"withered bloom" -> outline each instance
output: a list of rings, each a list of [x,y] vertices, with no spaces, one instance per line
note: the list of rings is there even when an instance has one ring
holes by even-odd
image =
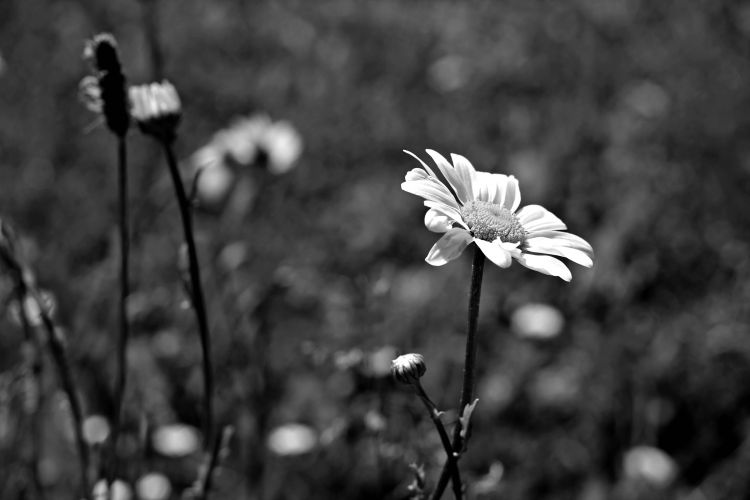
[[[84,58],[90,60],[95,71],[94,77],[87,77],[82,80],[80,90],[90,109],[99,110],[105,118],[108,128],[119,137],[123,137],[128,130],[130,119],[125,76],[122,71],[115,39],[111,34],[101,33],[87,41],[84,51]]]

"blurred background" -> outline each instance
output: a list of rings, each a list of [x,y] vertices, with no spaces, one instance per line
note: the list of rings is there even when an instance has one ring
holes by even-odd
[[[5,0],[0,5],[0,215],[22,233],[24,252],[63,327],[85,414],[84,431],[97,469],[112,413],[117,309],[116,149],[114,137],[78,100],[78,82],[92,70],[81,56],[86,38],[105,30],[115,35],[129,84],[167,78],[176,85],[185,106],[176,147],[187,182],[202,167],[195,224],[213,337],[217,420],[235,427],[228,455],[217,472],[213,498],[282,499],[406,499],[414,476],[408,464],[424,464],[428,485],[433,485],[444,459],[439,440],[418,399],[390,378],[390,361],[400,353],[421,352],[427,361],[424,387],[453,424],[460,389],[471,254],[438,269],[422,261],[437,237],[424,228],[422,200],[399,190],[405,172],[419,165],[401,149],[464,154],[480,169],[519,177],[524,204],[542,203],[595,247],[594,269],[573,268],[572,284],[522,268],[486,267],[480,317],[480,379],[472,442],[461,464],[472,499],[740,499],[750,492],[749,244],[750,136],[750,6],[738,1],[571,0],[567,1],[381,1]],[[177,266],[182,234],[167,170],[158,146],[132,128],[129,139],[133,239],[130,361],[117,498],[176,499],[194,482],[199,467],[202,387],[199,341]],[[34,498],[30,458],[35,434],[41,444],[37,474],[46,498],[73,498],[79,479],[69,411],[53,365],[44,357],[39,434],[30,425],[23,335],[8,303],[0,325],[0,498]]]

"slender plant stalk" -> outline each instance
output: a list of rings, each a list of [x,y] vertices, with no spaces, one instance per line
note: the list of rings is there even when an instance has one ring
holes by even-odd
[[[463,414],[465,407],[472,402],[475,384],[477,347],[476,336],[483,273],[485,257],[480,248],[475,245],[473,261],[468,313],[468,326],[462,387],[459,408],[459,416]],[[449,478],[450,466],[449,460],[444,467],[435,490],[432,496],[432,500],[439,500],[442,496]],[[459,419],[454,429],[452,447],[455,455],[460,455],[466,446],[465,439],[461,436],[462,426]],[[454,492],[456,487],[454,483]]]
[[[40,500],[44,497],[44,489],[39,474],[41,439],[41,416],[40,412],[42,401],[42,362],[41,357],[42,347],[40,342],[29,322],[24,310],[25,297],[16,286],[16,299],[19,305],[19,314],[26,341],[32,351],[30,365],[33,388],[32,414],[30,415],[31,437],[31,450],[29,462],[30,475],[36,498]]]
[[[462,497],[462,483],[456,459],[457,455],[454,451],[449,437],[447,432],[440,417],[440,413],[436,406],[427,395],[421,384],[417,381],[415,385],[415,390],[427,409],[439,435],[445,451],[447,459],[446,466],[449,470],[453,487],[454,494],[458,500]]]
[[[27,290],[40,305],[42,322],[47,335],[48,344],[54,361],[57,367],[63,388],[68,398],[73,418],[75,440],[77,445],[81,472],[81,478],[82,498],[89,500],[91,491],[88,479],[89,460],[88,448],[83,435],[83,413],[77,397],[73,375],[67,356],[64,345],[57,331],[53,322],[43,307],[40,296],[33,290]]]
[[[128,203],[127,150],[125,136],[118,136],[118,200],[119,204],[118,217],[120,240],[120,286],[119,309],[119,334],[117,348],[116,374],[112,432],[109,453],[109,465],[107,473],[108,492],[112,488],[112,484],[116,478],[118,465],[117,443],[121,428],[121,413],[127,381],[127,346],[129,335],[129,327],[127,313],[127,301],[129,294],[129,236]]]
[[[227,449],[234,429],[230,426],[224,426],[219,436],[215,441],[211,453],[208,458],[208,462],[202,472],[197,489],[197,500],[206,500],[212,484],[213,474],[216,468],[220,463],[222,456],[222,451]]]
[[[7,245],[0,246],[0,262],[8,268],[14,282],[17,294],[20,299],[20,312],[23,324],[27,326],[32,323],[26,315],[25,303],[27,298],[33,299],[39,306],[42,324],[47,335],[47,341],[53,361],[56,366],[65,393],[69,401],[73,420],[75,441],[78,449],[78,455],[81,472],[81,495],[83,499],[89,500],[91,491],[88,479],[89,460],[88,449],[83,436],[83,414],[78,400],[74,382],[73,373],[67,358],[64,343],[44,305],[42,298],[31,281],[27,276],[27,271],[15,255],[11,247]],[[0,223],[0,236],[3,236],[3,227]]]
[[[191,202],[188,198],[179,171],[177,161],[169,140],[162,140],[179,207],[182,221],[185,242],[187,247],[191,288],[191,302],[198,322],[200,339],[203,355],[204,397],[204,449],[208,451],[213,441],[213,406],[212,402],[213,388],[213,372],[211,359],[210,338],[208,322],[200,275],[199,263],[193,234],[192,213]]]

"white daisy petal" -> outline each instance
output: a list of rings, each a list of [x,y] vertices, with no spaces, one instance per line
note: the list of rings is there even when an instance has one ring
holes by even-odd
[[[553,239],[559,244],[564,241],[565,246],[578,249],[593,255],[593,249],[587,241],[580,237],[574,234],[560,231],[544,231],[540,232],[536,232],[529,236],[535,238],[540,237]]]
[[[590,255],[586,252],[580,249],[571,247],[565,244],[564,239],[557,240],[550,238],[540,238],[536,237],[525,240],[526,248],[529,252],[553,255],[567,258],[576,263],[585,267],[593,267],[593,261]]]
[[[475,181],[473,185],[474,187],[474,199],[477,200],[491,202],[491,198],[494,198],[495,194],[495,185],[491,174],[487,172],[476,172]]]
[[[498,205],[505,206],[504,205],[509,178],[508,176],[501,174],[491,174],[493,180],[495,185],[495,190],[494,199],[487,200]]]
[[[453,224],[453,220],[435,209],[431,209],[426,212],[424,220],[426,228],[433,232],[440,233],[444,233],[451,229]]]
[[[434,179],[426,179],[422,180],[405,181],[401,185],[402,190],[422,197],[427,200],[439,202],[457,209],[459,208],[454,197],[442,183]]]
[[[423,169],[419,168],[415,168],[406,173],[405,181],[412,181],[425,180],[430,179],[430,175]]]
[[[470,195],[472,199],[476,198],[475,188],[476,180],[476,171],[470,161],[463,156],[456,154],[451,154],[451,157],[455,171],[457,172],[459,178],[466,189],[468,195]]]
[[[466,247],[472,242],[472,238],[467,230],[460,228],[454,228],[447,231],[443,237],[435,243],[424,260],[429,264],[435,266],[441,266],[459,257]]]
[[[459,224],[468,230],[468,227],[464,221],[459,211],[456,209],[439,202],[431,201],[424,201],[424,205],[429,208],[434,209],[440,213],[450,218],[454,222]]]
[[[436,176],[433,170],[415,154],[407,150],[403,150],[405,153],[411,156],[419,161],[423,167],[432,177],[436,177]]]
[[[569,282],[572,278],[571,272],[563,262],[553,256],[523,253],[515,258],[519,263],[528,268],[545,274],[559,277],[564,280]]]
[[[429,149],[425,151],[432,157],[439,169],[453,189],[460,202],[464,204],[473,199],[473,194],[471,186],[464,185],[462,178],[448,160],[439,153],[433,150]]]
[[[511,253],[505,248],[498,244],[475,238],[474,241],[479,247],[487,258],[495,264],[502,268],[507,268],[511,265],[512,261]]]
[[[527,205],[520,209],[516,215],[526,231],[530,234],[542,231],[557,230],[562,230],[566,229],[566,225],[555,215],[540,205]]]
[[[513,175],[508,176],[503,203],[503,206],[511,212],[515,212],[520,204],[521,198],[518,180]]]

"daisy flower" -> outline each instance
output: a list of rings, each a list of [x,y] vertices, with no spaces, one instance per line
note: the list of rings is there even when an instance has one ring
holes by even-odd
[[[422,197],[428,209],[424,220],[428,230],[445,234],[430,250],[425,261],[434,266],[441,266],[459,257],[468,245],[475,243],[490,261],[502,268],[508,268],[514,259],[527,268],[568,281],[572,278],[570,270],[558,257],[563,257],[586,267],[593,266],[593,250],[589,243],[575,235],[565,232],[566,226],[560,219],[540,205],[528,205],[518,210],[521,201],[519,185],[516,177],[486,172],[478,172],[464,156],[451,154],[452,163],[435,151],[427,149],[429,154],[446,180],[447,186],[428,165],[411,152],[405,151],[421,163],[422,168],[414,168],[407,173],[401,187],[405,191]]]

